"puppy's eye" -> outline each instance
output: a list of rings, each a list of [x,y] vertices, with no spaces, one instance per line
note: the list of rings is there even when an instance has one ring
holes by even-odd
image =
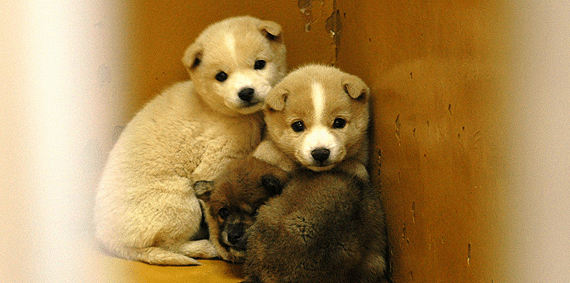
[[[305,130],[305,126],[303,122],[304,121],[299,120],[291,124],[291,128],[296,132],[301,132]]]
[[[334,128],[332,129],[341,129],[345,127],[346,123],[347,123],[345,119],[341,118],[336,118],[333,123],[332,127]]]
[[[226,73],[222,71],[221,71],[216,74],[215,79],[220,82],[224,82],[228,77],[227,73]]]
[[[266,65],[266,61],[262,60],[256,60],[254,64],[254,68],[255,70],[259,70],[264,69]]]
[[[223,207],[219,209],[218,212],[219,217],[223,218],[221,219],[225,219],[229,216],[230,212],[228,208],[227,207]]]

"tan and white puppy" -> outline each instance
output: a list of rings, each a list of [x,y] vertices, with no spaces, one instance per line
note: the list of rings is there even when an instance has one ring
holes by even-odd
[[[307,65],[292,72],[272,90],[266,101],[264,109],[265,119],[267,126],[267,137],[254,152],[254,156],[271,164],[277,165],[288,171],[301,167],[305,167],[315,171],[323,171],[331,169],[342,162],[344,166],[353,166],[354,163],[367,164],[368,158],[368,141],[367,130],[369,118],[368,102],[369,88],[360,78],[343,72],[336,68],[322,65]]]
[[[267,138],[254,153],[257,157],[292,171],[290,179],[285,186],[281,195],[270,200],[260,208],[256,222],[250,227],[244,273],[248,282],[378,282],[386,277],[386,235],[384,217],[377,189],[370,183],[366,167],[368,150],[369,89],[360,78],[343,72],[336,68],[318,65],[309,65],[292,72],[273,88],[266,99],[264,110],[267,127]]]
[[[245,231],[254,223],[257,211],[267,200],[281,193],[283,186],[288,181],[288,174],[284,171],[250,156],[250,157],[232,162],[220,177],[212,181],[197,181],[194,186],[197,196],[202,202],[205,219],[209,229],[209,237],[221,258],[230,262],[243,262],[245,255],[248,235]]]
[[[201,235],[202,210],[191,185],[198,180],[214,180],[231,160],[246,157],[259,144],[263,125],[261,108],[268,92],[286,73],[285,52],[281,29],[277,23],[245,16],[227,19],[207,27],[187,49],[182,60],[190,75],[190,80],[173,85],[147,104],[126,127],[110,154],[98,188],[95,206],[96,236],[105,249],[116,256],[161,265],[196,265],[200,263],[192,257],[216,257],[217,253],[211,243]]]

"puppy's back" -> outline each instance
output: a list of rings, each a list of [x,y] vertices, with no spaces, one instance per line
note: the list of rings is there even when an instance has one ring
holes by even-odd
[[[265,206],[260,209],[256,223],[252,226],[248,249],[248,258],[245,269],[250,278],[266,282],[343,282],[377,282],[383,275],[386,265],[384,258],[386,245],[382,209],[376,192],[369,183],[342,172],[330,172],[316,173],[307,170],[300,172],[289,182],[281,196],[272,200]]]

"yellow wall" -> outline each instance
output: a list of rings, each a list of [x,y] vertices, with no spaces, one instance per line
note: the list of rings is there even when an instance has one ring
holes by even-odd
[[[494,1],[393,1],[380,3],[376,1],[339,1],[343,25],[338,62],[340,67],[364,78],[372,86],[374,118],[372,157],[372,176],[381,184],[389,231],[394,282],[504,282],[503,271],[505,267],[499,248],[504,245],[499,219],[505,187],[501,182],[500,175],[504,169],[504,136],[501,132],[505,95],[502,91],[499,71],[505,66],[504,54],[496,47],[505,44],[503,39],[507,32],[501,21],[506,9]]]

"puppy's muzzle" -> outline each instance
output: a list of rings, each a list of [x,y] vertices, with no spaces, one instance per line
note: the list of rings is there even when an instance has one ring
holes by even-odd
[[[239,91],[238,96],[242,101],[248,104],[252,104],[252,101],[254,97],[255,90],[252,88],[244,88]]]
[[[227,240],[228,245],[238,250],[245,250],[246,248],[247,240],[247,236],[245,232],[245,227],[243,223],[239,223],[237,224],[228,224],[224,232]]]
[[[322,164],[329,158],[330,154],[330,150],[325,148],[317,148],[311,152],[311,154],[314,160],[321,164]]]

